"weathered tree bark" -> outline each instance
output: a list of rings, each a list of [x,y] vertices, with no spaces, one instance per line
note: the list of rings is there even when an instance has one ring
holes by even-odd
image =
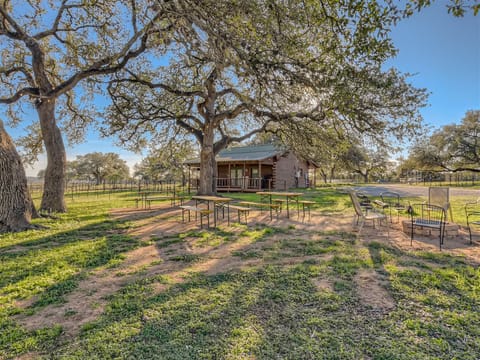
[[[24,168],[19,155],[16,150],[12,140],[5,130],[2,122],[0,119],[0,233],[7,232],[17,232],[29,229],[37,228],[29,222],[36,214],[33,202],[28,191],[27,182]]]
[[[203,136],[203,140],[201,145],[200,158],[200,174],[198,194],[201,195],[216,195],[216,173],[217,173],[214,149],[214,131],[213,127],[206,127]]]
[[[57,125],[55,118],[55,99],[51,98],[43,101],[39,101],[36,105],[37,112],[39,116],[42,134],[47,156],[47,166],[44,179],[44,189],[40,209],[49,212],[66,212],[66,206],[64,197],[65,189],[66,165],[67,161],[66,156],[66,152],[60,130]]]

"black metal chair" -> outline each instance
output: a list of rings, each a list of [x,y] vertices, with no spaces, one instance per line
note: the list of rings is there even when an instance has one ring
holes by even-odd
[[[392,219],[392,211],[395,211],[397,214],[397,222],[399,222],[399,220],[400,212],[405,210],[405,206],[401,203],[400,199],[400,195],[398,193],[392,192],[386,191],[388,192],[383,192],[380,194],[381,200],[384,205],[384,208],[388,208],[390,217],[390,221],[393,222]]]
[[[444,239],[446,220],[446,213],[445,208],[435,205],[423,203],[416,203],[409,206],[407,211],[410,216],[411,220],[411,245],[413,244],[414,228],[418,227],[430,229],[437,229],[439,232],[439,246],[441,251]]]
[[[469,202],[465,204],[465,210],[467,226],[469,232],[469,236],[470,244],[472,244],[472,226],[480,226],[480,198],[476,200],[478,201],[473,202]]]

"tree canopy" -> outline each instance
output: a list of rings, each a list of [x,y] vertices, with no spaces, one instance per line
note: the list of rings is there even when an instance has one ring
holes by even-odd
[[[376,2],[350,1],[345,4],[297,1],[283,2],[249,0],[240,2],[232,1],[182,1],[158,4],[160,11],[171,12],[183,20],[173,31],[167,47],[168,63],[157,67],[152,60],[148,70],[144,63],[129,66],[110,83],[109,92],[113,100],[106,134],[120,134],[124,142],[135,145],[145,141],[157,141],[174,136],[194,136],[200,145],[200,193],[215,193],[212,179],[215,175],[214,155],[231,143],[244,140],[259,132],[285,126],[294,129],[307,119],[329,128],[337,128],[342,132],[366,133],[380,138],[386,133],[400,136],[418,127],[420,119],[417,111],[426,99],[425,91],[408,85],[406,76],[393,69],[382,70],[383,62],[396,53],[388,34],[390,27],[400,18],[399,9],[388,2]]]
[[[480,172],[480,110],[471,110],[466,113],[460,124],[453,124],[444,126],[436,131],[428,138],[419,140],[412,146],[409,156],[410,162],[416,165],[417,169],[421,170],[442,171],[458,172],[459,171],[467,171]]]
[[[135,176],[147,181],[170,180],[176,180],[184,178],[184,162],[189,159],[193,158],[195,154],[194,148],[190,141],[184,141],[172,140],[164,146],[153,146],[146,157],[142,159],[142,161],[134,166],[134,176]]]
[[[121,159],[117,153],[105,153],[95,152],[82,155],[78,155],[75,160],[68,163],[68,166],[70,170],[70,175],[76,178],[82,179],[95,180],[97,185],[107,181],[112,181],[128,179],[130,177],[129,170],[125,160]]]

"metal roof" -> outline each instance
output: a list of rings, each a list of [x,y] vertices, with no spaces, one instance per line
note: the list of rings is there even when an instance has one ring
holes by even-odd
[[[282,155],[287,151],[275,145],[271,144],[266,144],[262,145],[242,146],[234,147],[222,150],[216,157],[217,163],[227,162],[242,161],[258,161],[267,159],[277,155]],[[188,160],[185,162],[188,164],[196,164],[200,162],[199,158]]]

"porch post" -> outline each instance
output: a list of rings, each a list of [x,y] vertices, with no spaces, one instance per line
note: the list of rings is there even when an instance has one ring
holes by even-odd
[[[191,188],[191,167],[192,166],[188,165],[188,194],[190,194]]]
[[[243,190],[247,189],[248,188],[248,184],[246,184],[246,163],[244,160],[243,167],[243,177],[242,181],[243,187],[242,185]]]
[[[262,179],[263,179],[261,171],[261,162],[259,159],[258,164],[259,172],[258,170],[259,176],[259,184],[258,186],[260,191],[262,187]]]

